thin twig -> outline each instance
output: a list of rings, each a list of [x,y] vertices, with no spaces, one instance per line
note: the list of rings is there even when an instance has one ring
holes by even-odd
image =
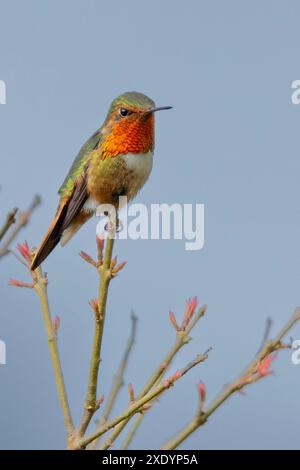
[[[108,420],[114,405],[119,392],[124,383],[124,375],[125,371],[131,351],[135,342],[136,332],[137,318],[133,311],[131,314],[131,330],[123,356],[121,360],[116,374],[115,374],[111,390],[109,394],[109,397],[105,407],[97,425],[97,429],[104,425]],[[93,442],[92,448],[95,449],[99,441],[98,439]]]
[[[190,334],[193,329],[200,319],[205,313],[207,306],[203,305],[198,310],[184,329],[177,328],[175,342],[163,360],[154,371],[138,396],[138,398],[142,398],[146,394],[156,385],[158,384],[165,374],[173,360],[175,356],[182,347],[190,341]],[[128,420],[122,422],[114,428],[112,432],[105,442],[99,447],[102,449],[107,449],[109,444],[113,443],[117,438],[128,423]],[[134,426],[134,433],[131,427],[130,436],[126,436],[125,440],[121,448],[127,448],[129,445],[134,435],[142,421],[143,417],[138,417],[138,418]]]
[[[16,214],[18,210],[17,208],[14,208],[12,211],[7,214],[5,223],[4,224],[0,230],[0,240],[2,240],[2,239],[8,230],[9,230],[10,226],[14,224],[16,219],[15,218]]]
[[[248,385],[256,381],[264,376],[255,376],[254,374],[259,364],[266,359],[269,355],[278,350],[288,347],[288,346],[282,343],[282,340],[287,333],[300,319],[300,308],[297,308],[291,318],[278,334],[274,340],[267,340],[253,360],[236,380],[230,384],[222,391],[205,411],[199,408],[193,420],[192,420],[173,438],[168,441],[163,447],[164,450],[168,450],[175,449],[194,432],[207,421],[208,418],[233,394],[241,391]]]
[[[98,300],[94,307],[94,335],[92,352],[91,356],[89,377],[83,416],[78,431],[79,438],[83,436],[94,414],[99,407],[99,403],[97,401],[97,394],[98,378],[101,355],[101,350],[105,318],[108,290],[110,282],[113,277],[113,270],[111,265],[112,261],[112,255],[114,243],[114,229],[111,228],[106,243],[104,259],[98,269],[100,277]]]
[[[10,251],[10,247],[12,243],[19,233],[24,226],[26,226],[29,221],[33,211],[40,205],[41,201],[41,197],[38,195],[36,195],[33,200],[28,209],[24,212],[20,212],[13,228],[8,235],[7,239],[5,240],[3,244],[0,248],[0,258],[6,256]]]
[[[30,250],[28,243],[24,242],[23,244],[19,244],[17,248],[20,255],[16,255],[17,259],[26,267],[30,274],[33,282],[31,283],[19,281],[15,279],[10,279],[9,284],[11,286],[34,289],[39,299],[43,316],[50,354],[54,374],[58,396],[63,414],[67,435],[68,444],[72,440],[74,432],[74,427],[70,409],[60,361],[57,343],[57,336],[60,320],[58,316],[52,321],[48,300],[47,287],[47,278],[46,274],[42,272],[41,266],[32,272],[30,268],[34,254],[33,250]]]
[[[271,317],[267,317],[266,322],[265,330],[263,336],[263,338],[261,342],[260,346],[258,350],[258,352],[263,348],[270,335],[271,330],[272,326],[272,319]]]
[[[71,438],[74,432],[74,427],[70,409],[60,361],[57,343],[57,336],[54,330],[50,312],[47,291],[47,279],[40,267],[33,273],[34,285],[34,289],[39,298],[43,316],[48,342],[51,360],[58,394],[67,432],[69,440]]]
[[[148,393],[141,398],[134,401],[130,403],[129,407],[122,413],[111,421],[106,423],[100,428],[89,436],[78,440],[77,441],[75,449],[84,449],[89,444],[109,430],[111,429],[124,420],[129,418],[138,412],[143,411],[143,407],[146,406],[159,396],[166,390],[170,388],[176,381],[184,375],[195,366],[202,362],[206,360],[208,356],[208,351],[203,354],[199,355],[185,367],[181,370],[178,371],[170,377],[162,382]]]

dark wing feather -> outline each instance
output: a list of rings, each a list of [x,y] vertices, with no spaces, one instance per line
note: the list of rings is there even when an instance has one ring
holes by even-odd
[[[61,199],[57,213],[41,243],[36,253],[31,266],[32,270],[36,269],[41,263],[51,252],[59,242],[64,232],[80,212],[88,197],[87,190],[86,174],[88,165],[88,156],[99,144],[101,140],[101,130],[99,129],[94,133],[82,147],[74,161],[64,181],[59,190]]]
[[[69,201],[66,214],[63,221],[61,232],[63,232],[71,223],[81,210],[84,204],[88,198],[87,188],[86,175],[86,170],[84,174],[76,183],[75,186],[74,191],[70,200]]]
[[[31,270],[36,269],[53,250],[59,242],[65,229],[71,224],[74,219],[80,212],[88,197],[86,181],[86,172],[77,182],[76,182],[73,193],[70,199],[62,202],[57,212],[56,216],[51,225],[39,247],[36,253],[31,266]]]

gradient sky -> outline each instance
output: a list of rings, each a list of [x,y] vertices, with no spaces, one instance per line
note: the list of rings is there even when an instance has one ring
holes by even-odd
[[[300,6],[298,1],[240,1],[236,0],[144,1],[136,0],[103,2],[93,0],[35,1],[0,0],[0,78],[7,84],[7,105],[0,105],[1,217],[13,206],[26,207],[36,192],[42,195],[43,203],[19,238],[37,246],[56,209],[58,188],[80,146],[103,121],[110,101],[123,91],[134,90],[146,93],[160,105],[174,105],[173,110],[156,116],[156,150],[152,176],[135,201],[146,203],[205,203],[205,246],[200,252],[186,252],[182,241],[118,241],[114,251],[129,264],[111,286],[105,330],[101,392],[107,394],[130,329],[130,309],[134,308],[139,318],[137,341],[125,379],[138,391],[168,349],[175,336],[167,318],[170,307],[180,319],[186,297],[197,295],[201,303],[208,303],[207,314],[193,334],[194,339],[175,360],[171,372],[182,366],[198,353],[213,345],[209,360],[186,376],[156,404],[146,417],[131,447],[149,449],[158,447],[192,417],[197,407],[196,382],[205,381],[209,400],[241,371],[259,347],[268,315],[274,319],[273,332],[277,332],[300,303],[299,129],[300,107],[291,103],[291,82],[299,78]],[[28,276],[13,256],[8,256],[0,263],[0,338],[7,344],[7,366],[0,366],[0,448],[64,448],[64,429],[57,399],[39,305],[33,292],[6,286],[10,276],[28,281]],[[275,375],[248,389],[247,395],[233,397],[210,419],[207,425],[190,437],[181,447],[200,449],[299,448],[300,397],[300,366],[291,365],[290,352],[283,352],[274,364]],[[97,275],[77,256],[80,249],[94,254],[96,219],[92,219],[64,249],[58,248],[43,265],[49,276],[49,291],[52,313],[61,317],[59,343],[66,382],[76,423],[80,417],[85,391],[92,336],[92,315],[87,302],[97,294]],[[122,411],[128,400],[125,387],[114,412]],[[299,325],[290,335],[300,339]]]

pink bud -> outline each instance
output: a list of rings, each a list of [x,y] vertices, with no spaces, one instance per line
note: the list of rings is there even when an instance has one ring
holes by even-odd
[[[255,371],[260,375],[258,376],[264,377],[273,374],[273,371],[270,370],[270,367],[273,361],[276,359],[277,355],[275,354],[269,354],[267,357],[260,362],[258,364]]]
[[[98,300],[96,299],[91,299],[89,302],[89,304],[93,310],[98,310]]]
[[[200,381],[197,386],[200,400],[200,407],[202,408],[205,403],[206,395],[206,388],[205,384],[201,381]]]
[[[55,336],[58,332],[60,325],[60,318],[59,316],[55,316],[53,322],[53,330],[55,334]]]
[[[133,402],[135,399],[134,389],[132,383],[129,383],[128,385],[128,389],[130,400],[130,402]]]
[[[176,331],[180,331],[180,328],[177,323],[175,315],[173,311],[169,311],[169,318]]]
[[[31,262],[31,255],[29,246],[26,240],[23,244],[18,244],[17,247],[18,250],[21,255],[27,262]]]
[[[100,250],[102,252],[104,248],[105,239],[103,234],[99,234],[101,235],[97,235],[96,239],[98,250]]]
[[[92,257],[85,252],[83,251],[82,250],[79,254],[81,258],[90,264],[93,264],[91,265],[96,266],[96,262],[92,259]]]
[[[100,406],[104,401],[104,397],[105,399],[104,394],[101,394],[97,401],[97,405]]]
[[[10,286],[19,287],[28,288],[32,288],[34,287],[32,283],[28,283],[11,278],[8,283]]]
[[[182,371],[178,370],[172,375],[164,381],[164,385],[166,388],[169,387],[174,384],[175,381],[182,377]]]
[[[198,304],[198,300],[196,296],[192,298],[187,300],[186,305],[186,307],[183,320],[182,327],[184,329],[187,327],[191,319],[194,314],[195,310],[196,309]]]
[[[117,257],[116,255],[111,261],[111,269],[113,270],[115,267],[117,263],[118,258]]]
[[[127,262],[125,261],[124,261],[120,263],[115,267],[114,272],[117,273],[121,271],[123,269]]]

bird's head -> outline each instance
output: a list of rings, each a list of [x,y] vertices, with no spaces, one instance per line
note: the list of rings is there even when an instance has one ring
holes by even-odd
[[[161,110],[170,109],[172,106],[156,107],[154,102],[144,94],[136,92],[126,92],[118,97],[112,102],[102,129],[103,137],[104,135],[103,149],[110,156],[129,153],[137,153],[153,151],[154,147],[154,113]]]

